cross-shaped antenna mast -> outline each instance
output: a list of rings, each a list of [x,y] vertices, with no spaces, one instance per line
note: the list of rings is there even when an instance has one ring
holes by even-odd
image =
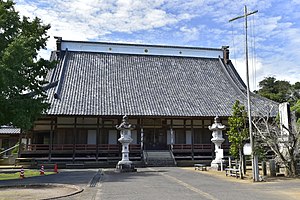
[[[249,126],[249,130],[251,149],[252,163],[253,179],[255,182],[259,181],[258,163],[258,159],[256,155],[254,155],[254,140],[252,130],[251,108],[250,101],[250,95],[249,80],[249,76],[248,57],[248,42],[247,27],[248,29],[247,21],[247,17],[258,12],[258,10],[251,12],[248,13],[247,11],[247,7],[245,4],[244,11],[244,15],[233,18],[228,21],[231,22],[241,18],[245,18],[245,44],[246,63],[246,67],[247,87],[247,102],[248,112]]]

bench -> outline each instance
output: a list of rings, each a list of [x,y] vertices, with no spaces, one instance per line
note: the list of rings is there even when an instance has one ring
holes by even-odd
[[[227,176],[235,176],[236,178],[240,177],[240,173],[239,169],[231,168],[225,168],[226,177]]]
[[[194,164],[195,170],[207,171],[206,165],[204,164]]]

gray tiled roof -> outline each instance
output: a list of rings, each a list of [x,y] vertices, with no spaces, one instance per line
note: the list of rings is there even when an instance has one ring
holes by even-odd
[[[56,81],[60,78],[62,81],[55,87],[48,90],[49,100],[51,107],[47,113],[51,115],[120,115],[157,116],[230,116],[232,106],[237,99],[246,104],[245,85],[240,80],[232,64],[224,65],[221,59],[213,58],[197,58],[165,56],[134,55],[102,53],[70,52],[69,51],[64,64],[62,55],[60,61],[56,69],[52,70],[48,77],[49,80]],[[276,103],[263,98],[255,97],[253,101],[261,110],[265,106]],[[59,86],[60,84],[59,99],[54,98],[54,94]],[[61,73],[63,67],[65,67],[64,73]]]
[[[21,129],[20,128],[16,128],[11,126],[0,126],[0,134],[4,135],[5,134],[10,134],[8,135],[15,134],[20,134]]]

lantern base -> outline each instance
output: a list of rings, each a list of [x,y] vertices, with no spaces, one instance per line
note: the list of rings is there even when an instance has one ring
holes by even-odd
[[[223,171],[224,168],[225,170],[225,164],[223,160],[213,160],[211,163],[211,170],[216,171]]]
[[[136,167],[131,163],[128,163],[124,164],[119,162],[116,166],[116,171],[121,172],[135,172],[138,170],[134,168]]]

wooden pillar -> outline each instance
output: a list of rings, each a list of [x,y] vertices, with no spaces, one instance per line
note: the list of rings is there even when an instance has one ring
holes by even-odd
[[[100,123],[99,125],[100,121],[99,116],[97,116],[97,123],[96,138],[96,162],[98,162],[99,147],[99,139],[100,127]]]
[[[171,119],[170,135],[170,138],[171,142],[170,140],[171,146],[171,150],[173,153],[173,146],[175,142],[173,141],[175,141],[174,138],[173,121],[173,119]]]
[[[215,159],[215,155],[216,157],[215,152],[215,146],[211,141],[211,151],[212,159]],[[214,123],[211,119],[210,122],[210,124],[213,124]],[[203,128],[204,126],[204,120],[203,122]]]
[[[58,119],[57,118],[59,117],[55,117],[54,120],[54,124],[53,137],[54,140],[55,134],[58,139],[58,127],[57,129],[58,125],[58,122],[57,124]],[[53,141],[52,146],[52,151],[53,149],[53,145],[55,145]],[[56,143],[57,145],[57,142]]]
[[[122,145],[119,141],[119,152],[118,156],[121,157],[122,157]],[[117,120],[118,124],[117,122],[118,125],[122,123],[122,118],[118,118]],[[118,140],[120,133],[121,132],[117,131],[117,140]],[[109,132],[108,134],[108,139],[109,137]]]
[[[193,121],[191,118],[191,138],[192,142],[191,140],[192,144],[192,160],[194,160],[194,130],[193,125]]]
[[[139,117],[138,122],[137,128],[138,127],[139,127],[140,133],[140,143],[141,151],[143,151],[143,144],[144,146],[143,141],[143,127],[141,123],[141,119]]]
[[[26,139],[26,143],[25,147],[26,151],[28,150],[29,140],[29,136],[30,138],[29,133],[26,133],[25,137]],[[11,145],[10,144],[10,146],[11,146]]]
[[[76,141],[77,127],[77,117],[75,117],[74,125],[73,138],[73,159],[72,157],[73,164],[75,162],[75,158],[76,148]]]
[[[138,121],[140,129],[140,147],[141,147],[140,151],[141,159],[143,159],[143,155],[144,145],[144,131],[142,123],[142,121],[140,118]]]
[[[50,130],[50,134],[49,138],[50,136],[49,140],[50,138],[49,147],[49,151],[47,152],[49,152],[48,156],[48,160],[50,163],[52,155],[53,140],[53,117],[51,117]]]

